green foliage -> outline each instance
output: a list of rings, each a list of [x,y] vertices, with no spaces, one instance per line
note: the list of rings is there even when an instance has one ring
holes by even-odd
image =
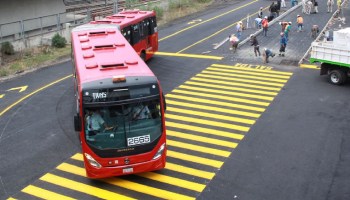
[[[163,8],[162,8],[158,6],[154,6],[151,10],[154,10],[156,13],[158,19],[161,19],[163,16],[164,11]]]
[[[125,6],[127,9],[131,9],[133,5],[134,6],[135,4],[139,4],[140,2],[140,0],[126,0],[125,2]]]
[[[14,52],[14,48],[12,44],[11,43],[7,41],[7,42],[2,43],[1,46],[1,53],[4,54],[8,55],[12,55],[16,52]]]
[[[54,47],[59,48],[64,48],[67,42],[65,38],[61,36],[57,33],[53,36],[52,40],[52,44],[50,44]]]
[[[211,1],[212,0],[195,0],[199,3],[207,3]]]

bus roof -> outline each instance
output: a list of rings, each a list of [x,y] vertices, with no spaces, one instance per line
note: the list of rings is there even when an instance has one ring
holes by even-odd
[[[133,10],[126,10],[110,16],[107,16],[103,19],[90,22],[90,23],[95,24],[95,23],[98,24],[116,24],[120,26],[123,28],[135,23],[136,22],[142,21],[144,19],[154,16],[156,16],[156,13],[153,11],[141,11],[137,9]]]
[[[88,82],[101,79],[112,78],[116,76],[155,76],[146,64],[133,49],[133,48],[119,31],[117,25],[105,24],[87,24],[74,28],[72,31],[72,43],[75,56],[76,73],[79,73],[81,83]]]

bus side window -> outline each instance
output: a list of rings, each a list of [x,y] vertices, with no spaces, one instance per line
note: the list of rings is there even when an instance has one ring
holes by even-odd
[[[150,19],[149,17],[149,27],[148,25],[149,29],[149,34],[151,35],[155,33],[157,31],[155,30],[157,27],[156,18],[155,17],[151,17]]]
[[[147,37],[149,34],[149,23],[150,25],[149,20],[145,20],[142,22],[144,29],[143,27],[144,35],[145,36]]]
[[[127,27],[124,28],[124,30],[123,28],[121,32],[127,41],[132,45],[131,40],[131,29],[130,31],[131,27],[129,26]]]
[[[132,25],[132,32],[131,37],[132,35],[131,39],[132,37],[131,42],[132,40],[132,45],[138,43],[140,39],[140,35],[139,24],[134,24],[136,25]]]

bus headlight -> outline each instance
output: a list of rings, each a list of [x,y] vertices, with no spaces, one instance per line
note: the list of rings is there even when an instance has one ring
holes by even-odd
[[[165,143],[162,145],[161,146],[153,158],[153,160],[155,160],[159,158],[159,156],[160,158],[165,148]]]
[[[86,153],[84,153],[84,154],[90,165],[96,168],[100,169],[102,166],[94,159],[93,158],[93,157]]]

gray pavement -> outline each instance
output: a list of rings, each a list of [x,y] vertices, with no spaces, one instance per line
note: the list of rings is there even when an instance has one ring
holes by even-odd
[[[333,5],[333,13],[327,13],[326,1],[319,1],[318,12],[317,14],[313,14],[307,15],[302,13],[302,7],[300,6],[295,9],[290,9],[290,5],[287,2],[287,9],[285,14],[275,21],[278,23],[271,24],[266,37],[262,35],[261,31],[255,28],[250,28],[243,31],[242,38],[242,44],[236,52],[234,53],[228,49],[227,45],[222,45],[222,53],[227,55],[228,62],[237,62],[253,64],[262,64],[262,57],[255,57],[252,46],[250,46],[250,40],[245,43],[244,39],[248,38],[252,34],[256,34],[260,45],[260,51],[262,51],[265,47],[272,50],[276,55],[275,57],[270,59],[269,65],[296,66],[309,49],[311,44],[314,40],[310,34],[312,25],[318,25],[320,30],[323,30],[327,25],[331,31],[339,29],[339,24],[341,23],[343,27],[349,27],[349,24],[345,24],[337,18],[333,19],[333,15],[337,8],[336,5]],[[279,21],[289,21],[293,22],[291,31],[289,34],[289,40],[286,49],[285,57],[278,57],[280,43],[279,45],[281,27],[278,22]],[[304,19],[304,32],[297,32],[296,18],[299,13]],[[349,7],[346,3],[342,13],[338,16],[343,17],[350,19]]]

